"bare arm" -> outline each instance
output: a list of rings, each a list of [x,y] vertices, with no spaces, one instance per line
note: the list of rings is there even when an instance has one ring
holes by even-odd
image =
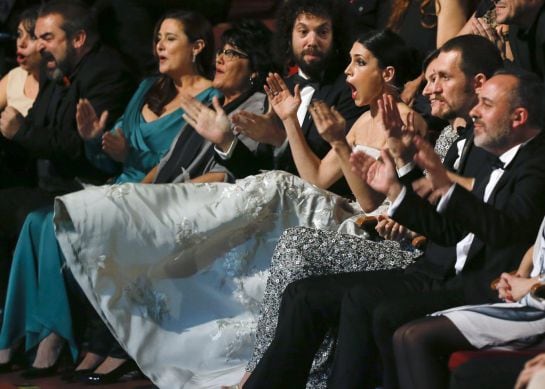
[[[8,79],[7,73],[0,81],[0,113],[7,105],[7,77]]]
[[[516,275],[520,277],[529,277],[530,274],[533,268],[533,259],[534,245],[532,245],[527,251],[523,257],[519,266],[517,270]]]
[[[190,182],[195,183],[201,183],[220,182],[224,182],[225,180],[226,175],[225,173],[217,172],[209,172],[190,180]]]
[[[146,184],[151,184],[155,178],[157,173],[158,167],[159,166],[156,166],[150,170],[146,176],[142,179],[141,183]]]
[[[437,15],[437,47],[442,46],[447,41],[454,37],[463,29],[471,15],[473,4],[472,0],[436,0],[436,9],[440,9]]]

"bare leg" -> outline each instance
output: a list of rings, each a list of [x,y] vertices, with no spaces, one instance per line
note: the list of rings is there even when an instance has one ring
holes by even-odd
[[[108,356],[95,370],[94,373],[99,374],[105,374],[109,373],[114,370],[129,360],[122,358],[116,358]]]
[[[11,348],[8,348],[0,350],[0,364],[5,364],[9,362],[10,362],[11,358],[12,350]]]
[[[84,357],[76,368],[75,371],[94,369],[105,359],[104,357],[98,354],[96,354],[92,352],[87,352]]]
[[[51,333],[40,342],[32,367],[37,368],[45,368],[53,366],[56,362],[61,352],[64,341],[60,336],[55,333]]]

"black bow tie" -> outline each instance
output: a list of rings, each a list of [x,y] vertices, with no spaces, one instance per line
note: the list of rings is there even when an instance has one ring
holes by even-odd
[[[499,159],[501,158],[495,158],[492,163],[492,165],[491,165],[493,170],[500,169],[504,169],[505,164]]]
[[[315,80],[310,79],[306,79],[300,75],[296,74],[292,76],[292,77],[294,84],[299,84],[301,91],[305,86],[310,86],[316,90],[318,90],[319,86],[319,82]]]

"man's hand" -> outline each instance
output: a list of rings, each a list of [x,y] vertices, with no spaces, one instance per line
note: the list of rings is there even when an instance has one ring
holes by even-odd
[[[407,123],[405,124],[402,119],[396,103],[393,97],[389,94],[385,94],[378,101],[378,112],[379,126],[381,126],[387,135],[387,142],[389,150],[395,161],[398,168],[403,166],[412,161],[415,152],[415,148],[412,142],[415,134],[414,123],[414,112],[410,111],[407,116]]]
[[[267,85],[263,86],[268,97],[270,105],[273,109],[278,117],[283,121],[291,117],[296,116],[299,107],[301,103],[300,87],[296,84],[294,91],[294,95],[291,94],[287,86],[281,76],[276,73],[270,73],[266,79]]]
[[[527,362],[526,363],[517,380],[514,389],[522,389],[526,388],[530,380],[534,375],[537,372],[545,368],[545,353],[542,353]]]
[[[416,146],[417,152],[414,157],[414,161],[423,169],[427,170],[429,179],[430,179],[432,190],[437,191],[436,195],[441,196],[447,192],[452,184],[452,182],[448,176],[446,168],[443,165],[439,157],[435,152],[433,148],[429,143],[419,136],[415,136],[413,143]]]
[[[346,127],[346,121],[342,115],[333,107],[330,108],[324,101],[316,101],[308,108],[319,133],[323,139],[332,145],[337,142],[346,142],[346,137],[345,129]]]
[[[258,142],[272,145],[277,147],[282,145],[286,138],[286,133],[283,127],[278,125],[274,112],[271,110],[265,114],[256,114],[244,111],[240,111],[232,116],[235,131],[245,135]]]
[[[378,234],[383,238],[387,240],[391,240],[400,241],[404,239],[411,239],[416,235],[404,226],[398,223],[389,217],[385,215],[378,215],[378,222],[375,228]]]
[[[394,163],[387,149],[381,150],[381,157],[377,160],[361,152],[352,153],[350,159],[353,171],[362,177],[372,189],[387,196],[391,201],[395,200],[401,191],[402,187],[398,179]]]
[[[24,121],[24,118],[18,110],[8,105],[3,111],[0,116],[0,130],[3,136],[8,139],[12,139],[17,133],[23,125]]]
[[[102,138],[102,148],[104,152],[114,160],[118,162],[124,163],[128,155],[129,151],[129,146],[127,141],[121,128],[116,128],[114,131],[105,133]]]
[[[190,96],[181,95],[181,107],[185,112],[182,116],[201,136],[218,146],[222,151],[227,151],[231,144],[234,138],[231,128],[229,119],[220,104],[218,99],[215,95],[212,100],[213,110],[206,106],[196,99]]]
[[[76,119],[78,131],[82,139],[87,140],[93,139],[103,134],[108,117],[108,111],[103,111],[99,119],[89,100],[85,99],[79,99],[76,109]]]

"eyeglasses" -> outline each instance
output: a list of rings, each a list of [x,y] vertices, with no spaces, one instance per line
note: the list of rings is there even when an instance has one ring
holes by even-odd
[[[237,58],[246,59],[250,57],[246,54],[232,49],[218,49],[216,52],[216,57],[218,57],[223,54],[225,58],[229,60],[234,60],[232,59]]]

